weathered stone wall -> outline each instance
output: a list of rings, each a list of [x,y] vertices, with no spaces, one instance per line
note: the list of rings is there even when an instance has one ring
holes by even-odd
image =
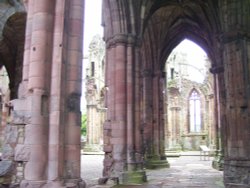
[[[93,36],[93,38],[89,46],[89,53],[86,64],[85,63],[86,69],[86,91],[85,95],[87,104],[87,137],[86,144],[83,151],[103,151],[103,125],[105,120],[106,108],[104,103],[105,93],[107,89],[105,86],[105,56],[104,58],[105,52],[105,46],[104,42],[99,35]]]
[[[7,125],[5,126],[4,133],[4,141],[2,151],[2,161],[0,161],[0,170],[1,176],[0,174],[1,183],[4,185],[8,185],[12,184],[13,185],[20,184],[20,183],[24,178],[24,170],[25,162],[28,160],[29,156],[29,151],[27,148],[23,147],[25,135],[25,129],[24,122],[18,118],[18,117],[13,114],[13,110],[11,110],[11,106],[9,106],[9,111],[10,109],[12,114],[8,114],[7,119]]]
[[[209,68],[211,64],[206,55],[202,61],[200,58],[193,62],[188,59],[188,52],[185,52],[177,47],[171,53],[167,60],[165,69],[167,73],[167,82],[165,94],[167,99],[166,103],[167,107],[167,118],[165,136],[166,134],[166,150],[200,150],[200,145],[206,145],[214,148],[215,142],[215,128],[214,130],[215,122],[213,116],[214,107],[213,88],[213,76],[209,72]],[[200,99],[201,107],[200,111],[201,123],[201,130],[196,132],[190,131],[190,123],[189,100],[192,91],[196,91]]]

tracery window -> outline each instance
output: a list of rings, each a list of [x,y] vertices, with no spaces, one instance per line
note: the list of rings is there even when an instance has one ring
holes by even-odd
[[[189,131],[192,132],[201,132],[201,105],[200,96],[198,92],[194,89],[191,94],[189,98]]]

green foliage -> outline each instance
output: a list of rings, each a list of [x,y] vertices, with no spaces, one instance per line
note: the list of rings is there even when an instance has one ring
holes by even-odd
[[[86,114],[82,114],[81,121],[81,135],[86,136],[86,132],[87,122],[87,115]]]
[[[177,84],[177,82],[174,78],[173,80],[169,80],[167,83],[167,87],[170,88],[171,87],[175,87]]]

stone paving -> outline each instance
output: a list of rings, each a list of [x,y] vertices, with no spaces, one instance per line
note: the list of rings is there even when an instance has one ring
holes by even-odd
[[[154,170],[147,170],[147,174],[148,182],[142,185],[138,185],[114,186],[116,187],[135,188],[139,187],[148,188],[224,188],[223,181],[223,172],[215,170],[211,167],[212,159],[204,161],[205,160],[200,160],[200,156],[182,156],[178,158],[168,158],[171,167],[162,169]],[[101,177],[102,171],[102,162],[103,156],[83,155],[82,160],[83,158],[82,171],[84,167],[85,171],[82,172],[82,176],[87,183],[88,187],[96,188],[99,187],[113,187],[111,186],[100,186],[96,185],[99,177]],[[85,160],[88,163],[83,164]]]

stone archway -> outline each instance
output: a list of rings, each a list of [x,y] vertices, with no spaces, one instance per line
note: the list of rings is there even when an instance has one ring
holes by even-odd
[[[247,187],[250,181],[248,175],[250,159],[249,137],[249,56],[250,37],[249,14],[249,1],[232,1],[221,0],[217,1],[175,0],[168,1],[162,0],[143,0],[139,1],[105,0],[103,4],[103,12],[104,38],[106,42],[106,54],[107,70],[106,85],[108,90],[107,95],[107,119],[104,126],[104,174],[105,178],[114,178],[122,183],[138,183],[146,180],[145,164],[156,167],[168,165],[163,149],[164,134],[162,97],[161,93],[164,78],[163,69],[165,61],[171,51],[183,38],[188,37],[204,48],[209,55],[212,62],[211,72],[215,75],[215,93],[216,102],[215,117],[217,124],[217,128],[222,140],[222,154],[224,154],[224,177],[226,187],[234,186]],[[24,167],[24,176],[20,187],[84,187],[84,183],[80,177],[80,106],[81,86],[82,32],[84,0],[48,1],[24,1],[27,12],[24,55],[21,83],[13,86],[15,93],[19,84],[18,94],[13,93],[13,99],[10,104],[12,117],[10,124],[25,135],[25,139],[21,140],[12,150],[11,159],[5,158],[5,169],[12,166],[13,162]],[[15,6],[23,5],[21,1],[13,0],[7,0],[3,10],[16,10]],[[10,19],[9,27],[13,22],[15,28],[15,23]]]
[[[231,3],[223,0],[217,1],[194,1],[190,0],[178,1],[118,1],[114,2],[109,0],[103,2],[104,28],[104,37],[107,45],[106,58],[108,74],[106,81],[108,89],[109,87],[107,105],[108,109],[107,118],[104,129],[104,149],[105,153],[104,168],[104,175],[108,177],[116,177],[123,183],[137,182],[145,180],[145,174],[142,169],[149,156],[157,160],[157,165],[166,164],[165,157],[162,151],[162,143],[164,139],[162,121],[162,99],[160,93],[162,85],[164,63],[173,48],[184,38],[189,38],[201,46],[208,54],[212,62],[211,70],[215,78],[215,117],[218,134],[217,147],[221,146],[222,152],[225,156],[224,170],[225,183],[227,187],[236,183],[239,187],[248,185],[248,178],[243,175],[248,169],[249,160],[247,156],[250,151],[246,143],[249,130],[247,126],[249,120],[248,113],[248,93],[244,88],[248,87],[249,78],[247,64],[249,57],[247,50],[249,45],[249,24],[244,18],[249,18],[248,8],[250,3],[235,1]],[[241,17],[237,17],[238,11],[242,12]],[[222,145],[219,144],[219,136],[222,140]],[[241,83],[236,87],[236,83]]]

